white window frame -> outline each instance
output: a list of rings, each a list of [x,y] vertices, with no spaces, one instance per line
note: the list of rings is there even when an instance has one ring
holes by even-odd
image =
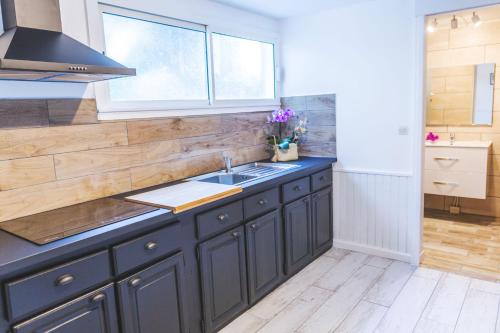
[[[106,120],[164,117],[175,116],[185,116],[244,112],[267,111],[273,110],[280,106],[280,89],[279,44],[277,39],[255,33],[244,32],[231,29],[199,24],[125,8],[99,3],[94,0],[86,0],[89,28],[90,45],[101,52],[105,52],[105,44],[103,18],[103,13],[107,13],[130,17],[193,30],[206,32],[208,76],[208,101],[111,101],[108,81],[94,83],[99,120]],[[213,60],[212,33],[222,34],[245,39],[273,44],[274,48],[274,71],[275,99],[238,100],[215,100],[215,83],[213,75]],[[90,15],[97,12],[99,15]]]

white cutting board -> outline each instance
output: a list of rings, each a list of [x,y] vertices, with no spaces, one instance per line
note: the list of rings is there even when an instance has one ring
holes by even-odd
[[[151,191],[127,197],[126,200],[138,203],[150,205],[157,207],[170,209],[175,213],[179,213],[208,203],[213,202],[232,195],[242,192],[242,187],[238,186],[220,184],[195,181],[187,181],[182,183]]]

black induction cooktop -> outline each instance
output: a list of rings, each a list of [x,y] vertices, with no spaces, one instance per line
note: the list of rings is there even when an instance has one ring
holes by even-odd
[[[45,244],[94,229],[141,215],[157,210],[157,208],[112,198],[106,198],[54,210],[0,223],[0,229],[39,245]]]

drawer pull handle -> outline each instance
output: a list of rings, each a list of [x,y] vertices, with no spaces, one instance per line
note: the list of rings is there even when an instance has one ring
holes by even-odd
[[[142,278],[135,278],[131,280],[130,280],[129,284],[131,287],[135,287],[139,286],[142,280],[140,279]]]
[[[452,182],[437,181],[433,181],[434,184],[437,185],[450,185],[457,186],[460,184]]]
[[[229,215],[227,214],[220,214],[217,218],[222,224],[225,220],[229,219]]]
[[[297,185],[297,186],[294,187],[294,191],[299,192],[302,190],[302,187]]]
[[[269,202],[265,199],[260,199],[258,202],[259,205],[263,206],[267,204]]]
[[[459,159],[458,158],[442,157],[435,157],[434,160],[439,161],[459,161]]]
[[[240,236],[240,232],[233,232],[232,235],[234,238],[239,238]]]
[[[98,294],[92,297],[91,301],[94,303],[98,303],[104,301],[106,297],[106,295],[102,293]]]
[[[70,275],[71,274],[67,274],[60,277],[56,280],[56,285],[59,286],[63,286],[71,284],[75,279],[74,276]]]
[[[159,245],[155,242],[150,242],[146,244],[145,247],[146,250],[151,251],[155,250],[158,246]]]

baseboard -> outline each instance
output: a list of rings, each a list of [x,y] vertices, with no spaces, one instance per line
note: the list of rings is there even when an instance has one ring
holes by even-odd
[[[412,262],[410,254],[406,253],[398,252],[376,247],[374,247],[362,244],[345,241],[339,240],[333,240],[333,246],[337,248],[349,250],[363,253],[376,256],[397,260],[410,263]]]

